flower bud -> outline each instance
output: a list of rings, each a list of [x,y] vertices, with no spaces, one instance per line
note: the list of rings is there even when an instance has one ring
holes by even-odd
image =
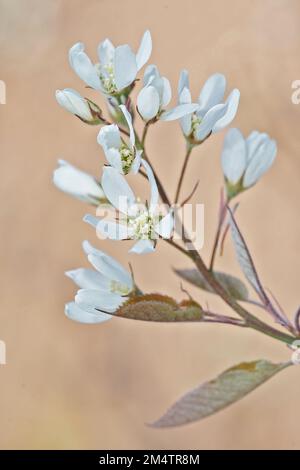
[[[82,97],[79,93],[72,89],[66,89],[62,90],[56,90],[56,99],[59,104],[64,108],[71,113],[75,115],[79,118],[85,123],[93,125],[97,125],[101,123],[101,109],[94,103],[88,99]]]
[[[181,103],[173,108],[166,110],[167,106],[170,102],[172,94],[169,80],[165,77],[161,76],[156,66],[155,65],[151,65],[146,68],[144,76],[144,88],[139,93],[137,99],[137,110],[144,121],[148,123],[157,121],[159,119],[163,121],[171,121],[182,118],[185,116],[194,112],[198,109],[199,105],[194,103]]]

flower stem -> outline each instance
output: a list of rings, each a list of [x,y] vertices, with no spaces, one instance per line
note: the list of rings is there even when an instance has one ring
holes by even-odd
[[[135,133],[137,142],[142,149],[143,151],[143,158],[148,162],[152,169],[157,185],[160,196],[163,202],[169,206],[171,206],[171,203],[162,183],[161,182],[159,177],[156,172],[147,155],[145,147],[145,142],[149,128],[152,123],[151,121],[150,121],[145,124],[141,140],[135,131]]]
[[[182,247],[171,239],[164,238],[166,239],[163,240],[175,248],[179,251],[187,256],[189,256],[189,251],[188,251],[184,248]]]
[[[145,125],[143,131],[141,140],[141,144],[144,148],[145,142],[151,121],[148,121]]]
[[[175,199],[174,203],[177,204],[179,199],[181,189],[186,171],[189,160],[193,147],[192,145],[188,143],[187,145],[187,149],[184,161],[179,179],[176,192]]]
[[[204,317],[203,321],[206,322],[215,323],[219,323],[238,326],[247,328],[249,326],[242,320],[231,317],[213,313],[209,311],[204,311]]]
[[[211,257],[210,262],[209,269],[212,273],[213,270],[216,253],[219,243],[221,232],[225,218],[227,199],[225,202],[223,199],[223,194],[221,191],[220,207],[219,212],[219,216],[217,229],[214,241]]]

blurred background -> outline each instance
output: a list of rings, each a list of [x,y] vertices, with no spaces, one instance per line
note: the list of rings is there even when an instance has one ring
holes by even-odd
[[[256,187],[241,196],[238,221],[248,242],[265,285],[270,287],[291,316],[300,303],[299,284],[300,263],[299,250],[300,221],[299,217],[300,175],[299,135],[300,107],[291,103],[291,82],[300,78],[300,5],[298,0],[184,0],[121,1],[98,0],[0,0],[0,78],[7,84],[7,104],[0,106],[1,223],[0,338],[7,344],[7,365],[0,367],[0,447],[28,449],[54,448],[143,449],[296,449],[300,447],[299,420],[300,368],[287,370],[237,404],[203,422],[176,429],[154,430],[144,425],[156,418],[182,393],[238,362],[262,358],[278,361],[289,359],[290,353],[286,347],[257,333],[225,326],[148,324],[118,319],[105,324],[92,326],[73,323],[64,316],[64,303],[72,299],[76,288],[64,275],[65,270],[88,265],[80,245],[85,238],[128,264],[128,245],[97,241],[94,230],[81,221],[90,208],[59,192],[52,184],[52,172],[59,157],[99,176],[104,157],[96,141],[97,128],[86,126],[57,105],[54,96],[56,88],[73,87],[83,94],[84,85],[68,65],[67,52],[76,41],[84,41],[90,56],[96,59],[96,47],[101,40],[109,36],[115,44],[130,43],[135,50],[145,29],[151,29],[154,45],[151,59],[171,81],[175,95],[179,71],[184,67],[190,71],[192,91],[197,96],[201,86],[211,73],[222,72],[227,76],[229,88],[239,87],[242,101],[234,124],[247,134],[254,128],[268,133],[278,141],[279,152],[275,165]],[[187,194],[197,178],[201,183],[192,201],[205,203],[205,243],[202,254],[208,260],[217,218],[217,209],[222,177],[219,160],[224,135],[217,134],[193,153],[183,193]],[[183,299],[179,281],[169,267],[189,267],[188,261],[161,242],[156,253],[147,257],[129,256],[138,282],[147,292],[161,292]],[[174,192],[184,152],[184,140],[176,123],[159,123],[149,133],[148,150],[170,193]],[[218,260],[218,268],[240,275],[229,239],[224,257]],[[207,301],[219,312],[229,313],[226,307],[213,296],[185,286],[201,303]],[[84,94],[101,104],[103,99],[90,89]]]

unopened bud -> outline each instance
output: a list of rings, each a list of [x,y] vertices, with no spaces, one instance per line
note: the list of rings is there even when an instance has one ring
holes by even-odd
[[[56,96],[57,102],[64,108],[71,113],[75,115],[79,118],[85,123],[93,125],[97,125],[101,123],[101,109],[94,103],[88,99],[81,96],[79,93],[72,89],[66,89],[62,90],[56,90]]]

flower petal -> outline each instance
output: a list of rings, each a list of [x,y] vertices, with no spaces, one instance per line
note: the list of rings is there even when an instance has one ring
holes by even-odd
[[[172,121],[181,118],[186,115],[190,114],[198,110],[199,106],[200,105],[192,103],[190,104],[180,104],[173,108],[167,111],[164,111],[160,116],[160,120],[165,121]]]
[[[113,124],[102,127],[97,137],[97,142],[101,145],[104,151],[106,158],[110,165],[118,170],[118,172],[123,173],[123,169],[121,157],[119,149],[120,149],[122,143],[119,129],[117,125]]]
[[[112,318],[112,316],[108,314],[98,311],[94,313],[90,313],[82,309],[74,302],[70,302],[65,305],[65,315],[70,319],[74,321],[86,324],[93,324],[106,322]]]
[[[150,85],[152,82],[152,81],[157,79],[161,77],[160,76],[157,66],[153,64],[151,64],[147,66],[144,72],[143,82],[144,86]]]
[[[135,243],[133,247],[129,250],[130,253],[141,254],[145,254],[154,252],[155,250],[153,241],[149,240],[146,240],[142,239]]]
[[[101,90],[101,83],[95,67],[88,56],[84,51],[84,47],[82,43],[77,43],[70,49],[69,53],[69,57],[70,63],[72,67],[76,73],[86,84],[95,89]]]
[[[108,149],[112,147],[118,149],[121,145],[121,138],[119,129],[117,125],[115,124],[110,124],[112,125],[107,125],[101,128],[98,134],[97,138],[97,142],[101,145],[104,150]]]
[[[277,151],[277,146],[275,141],[269,139],[260,145],[257,151],[251,160],[247,167],[243,180],[243,187],[247,188],[255,184],[261,177],[272,165],[275,159]]]
[[[146,63],[149,59],[152,51],[152,40],[151,35],[149,30],[146,30],[144,34],[141,41],[136,57],[137,70],[139,71]]]
[[[178,104],[191,104],[192,102],[191,92],[190,92],[189,88],[185,87],[186,88],[183,88],[179,96],[178,102],[180,103]]]
[[[222,102],[224,96],[226,85],[226,80],[224,75],[219,73],[211,75],[205,83],[201,91],[198,99],[200,107],[200,111],[202,115],[206,113],[209,109]]]
[[[163,108],[170,102],[172,94],[169,80],[165,77],[161,77],[157,67],[154,65],[149,65],[146,69],[144,76],[144,83],[146,87],[150,86],[156,89],[159,97],[159,109]]]
[[[163,88],[161,100],[161,106],[164,107],[168,105],[171,100],[172,96],[172,92],[171,87],[169,80],[165,77],[162,77]]]
[[[87,214],[83,217],[83,221],[87,223],[97,230],[95,231],[100,239],[103,235],[108,238],[114,240],[124,240],[132,238],[133,234],[133,229],[129,228],[125,223],[121,224],[117,222],[103,219],[99,219],[91,214]]]
[[[104,220],[106,219],[101,219],[98,223],[96,229],[98,235],[103,235],[112,240],[125,240],[131,238],[132,234],[130,230],[127,225],[118,223],[114,221]]]
[[[99,276],[103,275],[103,276],[107,281],[107,290],[112,290],[111,281],[114,281],[122,285],[125,290],[129,293],[133,287],[133,283],[131,275],[118,263],[112,258],[108,256],[103,256],[95,254],[88,255],[88,259],[93,266],[99,271]]]
[[[102,187],[105,195],[112,205],[120,211],[126,214],[129,206],[135,203],[136,198],[132,190],[124,177],[115,169],[111,167],[107,167],[103,169],[102,183]]]
[[[98,272],[90,269],[82,268],[77,268],[79,269],[72,270],[65,272],[66,276],[68,277],[81,288],[86,289],[99,289],[109,290],[110,286],[110,281],[104,276]]]
[[[151,167],[146,160],[142,159],[142,164],[144,167],[146,171],[150,186],[150,195],[149,210],[150,214],[153,214],[157,208],[158,203],[159,199],[159,194],[157,184]]]
[[[173,231],[174,225],[174,220],[173,216],[171,212],[170,212],[165,216],[160,220],[160,221],[155,227],[155,232],[159,234],[162,238],[168,239],[170,238]]]
[[[84,44],[82,42],[78,42],[71,47],[69,51],[69,62],[72,68],[74,68],[74,64],[73,60],[74,56],[81,52],[84,52],[85,48]]]
[[[195,131],[195,137],[198,141],[202,141],[204,139],[209,135],[212,130],[213,127],[218,120],[219,119],[225,114],[227,108],[225,104],[219,104],[210,109],[204,116],[201,122],[197,127]]]
[[[116,87],[120,91],[132,84],[136,77],[137,71],[136,59],[134,54],[131,49],[128,45],[119,46],[115,49],[114,64],[114,71]]]
[[[235,184],[239,181],[245,170],[246,166],[246,145],[245,140],[241,132],[237,129],[234,128],[229,130],[226,134],[224,141],[223,149],[221,157],[222,168],[225,176],[230,183]]]
[[[83,217],[83,221],[87,223],[96,229],[100,219],[90,214],[87,214]]]
[[[192,113],[184,116],[180,119],[180,124],[184,135],[188,136],[191,134],[192,128]],[[178,100],[180,105],[181,104],[190,104],[192,101],[191,94],[189,88],[185,87],[184,87],[181,92]]]
[[[87,121],[93,121],[94,119],[92,115],[91,111],[87,102],[78,92],[72,89],[68,89],[61,90],[57,90],[55,95],[57,100],[58,104],[73,114],[78,116],[83,119]]]
[[[81,308],[85,310],[90,313],[96,314],[98,310],[107,313],[114,313],[125,300],[126,299],[117,294],[105,291],[89,289],[80,289],[75,297],[75,301],[77,305]]]
[[[217,121],[212,130],[213,133],[217,132],[223,129],[230,124],[233,120],[237,112],[238,106],[239,105],[240,93],[238,89],[234,89],[230,94],[227,99],[225,103],[227,107],[226,114],[225,112],[224,116]]]
[[[130,137],[131,149],[133,149],[135,144],[135,135],[132,123],[132,117],[128,110],[127,110],[126,106],[122,105],[120,105],[120,108],[122,111],[126,120],[130,133]]]
[[[189,75],[187,70],[183,69],[180,74],[178,85],[178,94],[179,98],[182,92],[185,88],[186,88],[188,91],[190,87],[189,84]],[[180,102],[181,104],[181,101]]]
[[[114,258],[99,250],[93,247],[88,241],[83,241],[83,248],[85,252],[88,256],[88,259],[98,272],[109,278],[109,279],[117,281],[128,286],[128,289],[132,290],[133,286],[133,282],[131,274],[118,262]]]
[[[140,168],[141,164],[141,156],[143,152],[142,150],[137,150],[136,153],[136,155],[131,167],[131,170],[133,174],[137,174]]]
[[[137,107],[139,113],[146,122],[154,118],[158,114],[160,106],[160,99],[159,94],[154,87],[150,85],[143,88],[139,93],[137,99]]]
[[[111,41],[108,38],[99,44],[97,50],[100,63],[101,67],[109,65],[113,62],[115,50],[115,48]]]
[[[100,250],[97,249],[93,247],[93,246],[88,240],[84,240],[82,243],[82,247],[84,251],[87,256],[90,254],[96,254],[100,256],[106,256],[106,254]],[[98,222],[98,219],[97,220]]]
[[[62,191],[75,197],[80,200],[93,204],[99,204],[100,200],[104,201],[105,197],[100,185],[95,179],[94,177],[80,170],[63,160],[59,160],[59,167],[53,172],[53,183]]]
[[[265,133],[261,133],[257,131],[252,131],[246,140],[247,148],[247,163],[249,163],[255,154],[261,144],[269,140],[269,136]]]
[[[123,174],[123,168],[121,156],[119,150],[118,150],[114,148],[111,148],[107,150],[106,149],[105,153],[108,163],[113,167],[120,173]]]

